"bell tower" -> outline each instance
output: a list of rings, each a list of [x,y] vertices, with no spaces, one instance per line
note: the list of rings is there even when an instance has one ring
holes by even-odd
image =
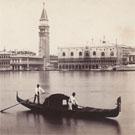
[[[45,8],[45,3],[43,3],[43,8],[42,13],[40,18],[39,31],[39,54],[38,52],[39,56],[43,57],[44,61],[44,68],[47,64],[48,63],[49,65],[50,57],[49,42],[49,30],[48,19],[47,14]]]

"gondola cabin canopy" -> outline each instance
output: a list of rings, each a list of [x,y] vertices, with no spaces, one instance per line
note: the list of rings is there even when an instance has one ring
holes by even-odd
[[[54,94],[50,96],[45,99],[44,104],[46,106],[51,107],[49,108],[61,109],[65,109],[63,108],[67,109],[68,107],[68,103],[69,97],[63,94]]]

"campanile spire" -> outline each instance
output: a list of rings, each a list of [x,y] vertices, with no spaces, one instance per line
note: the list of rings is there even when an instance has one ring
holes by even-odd
[[[43,3],[43,7],[42,14],[41,13],[40,21],[46,21],[44,20],[48,21],[47,13],[46,12],[45,7],[45,3]]]

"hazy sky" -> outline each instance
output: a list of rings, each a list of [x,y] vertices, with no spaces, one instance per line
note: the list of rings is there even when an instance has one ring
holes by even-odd
[[[38,51],[39,39],[38,33],[39,31],[38,27],[41,14],[43,6],[43,2],[45,1],[45,6],[49,20],[50,30],[50,50],[52,54],[57,54],[57,47],[60,46],[64,47],[65,46],[81,46],[86,46],[86,43],[91,42],[91,39],[98,40],[102,39],[105,34],[106,39],[113,43],[117,37],[118,43],[122,43],[128,45],[135,45],[135,0],[0,0],[0,50],[2,50],[5,46],[7,50],[12,49],[25,50],[29,50],[37,52]]]

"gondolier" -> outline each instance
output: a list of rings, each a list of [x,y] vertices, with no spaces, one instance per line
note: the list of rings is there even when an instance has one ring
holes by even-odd
[[[39,105],[40,103],[40,94],[45,93],[45,91],[41,88],[39,84],[38,83],[36,89],[35,87],[35,92],[34,101],[33,101],[35,104],[36,98]]]

